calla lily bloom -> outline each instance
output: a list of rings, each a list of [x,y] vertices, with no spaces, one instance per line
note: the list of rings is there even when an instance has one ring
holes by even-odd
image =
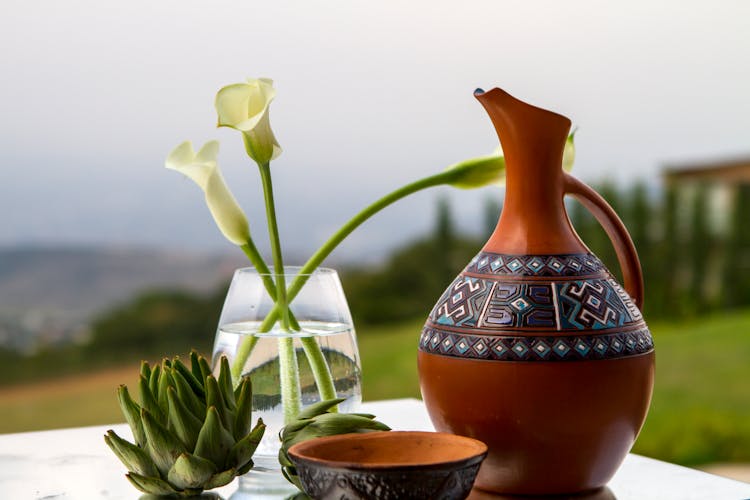
[[[491,155],[461,161],[446,168],[445,173],[452,173],[451,177],[447,184],[462,189],[472,189],[487,186],[493,184],[503,184],[505,180],[505,162],[502,150],[499,146]],[[562,166],[565,171],[571,171],[575,158],[574,133],[567,138],[563,155]]]
[[[265,78],[247,79],[246,83],[231,84],[220,89],[216,96],[215,105],[218,116],[218,126],[233,128],[242,132],[247,152],[250,157],[259,164],[266,164],[280,155],[282,151],[276,139],[270,126],[269,107],[276,93],[272,80]]]
[[[247,218],[229,189],[218,167],[217,160],[219,145],[218,141],[209,141],[195,154],[191,141],[185,141],[174,149],[168,156],[165,163],[166,168],[180,172],[195,182],[204,192],[207,205],[217,225],[226,238],[233,243],[240,246],[246,244],[250,238],[249,226]]]

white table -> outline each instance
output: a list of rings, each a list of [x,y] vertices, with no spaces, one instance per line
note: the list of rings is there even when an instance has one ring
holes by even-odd
[[[0,499],[75,499],[137,499],[142,495],[130,485],[124,476],[125,469],[104,443],[103,436],[110,427],[123,436],[130,436],[130,431],[124,423],[108,426],[102,426],[0,435]],[[631,454],[605,490],[594,497],[622,500],[691,500],[737,500],[750,498],[750,484],[731,480],[699,471]],[[364,403],[363,411],[375,414],[397,430],[433,430],[422,401],[414,399],[403,399]],[[229,498],[237,489],[237,480],[231,484],[217,490],[224,498]],[[492,497],[481,494],[482,499]]]

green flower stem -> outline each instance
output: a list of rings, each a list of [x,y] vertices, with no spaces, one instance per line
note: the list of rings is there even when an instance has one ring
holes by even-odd
[[[276,286],[271,277],[271,272],[263,260],[253,241],[249,238],[248,240],[241,248],[261,276],[267,291],[272,300],[276,301]]]
[[[290,302],[301,289],[308,277],[322,262],[347,236],[374,214],[397,201],[409,195],[428,188],[450,183],[456,178],[456,171],[448,170],[438,174],[424,178],[394,191],[376,201],[357,214],[328,239],[308,260],[301,269],[298,276],[293,280],[287,292],[287,298]],[[319,346],[313,337],[303,341],[303,346],[310,363],[322,399],[332,399],[322,395],[323,391],[335,394],[331,375]],[[246,347],[245,344],[251,344],[254,338],[248,337],[240,344],[233,366],[233,373],[243,367],[253,346]],[[281,308],[278,301],[268,314],[259,327],[259,332],[268,332],[278,319]]]
[[[275,302],[276,300],[276,286],[271,278],[272,272],[265,263],[256,247],[250,238],[247,243],[241,246],[242,249],[258,272],[271,299]],[[299,331],[300,329],[299,325],[291,310],[288,310],[290,326],[292,330]]]
[[[271,276],[271,272],[263,260],[252,239],[248,238],[248,240],[245,244],[240,246],[243,251],[261,276],[265,287],[270,297],[275,301],[276,293],[276,288]],[[231,367],[231,372],[233,383],[235,387],[239,385],[241,381],[243,367],[259,339],[255,336],[248,336],[242,340],[238,347],[236,355]]]
[[[281,311],[281,327],[283,332],[289,332],[289,315],[283,261],[277,223],[270,167],[268,162],[259,165],[264,194],[269,234],[274,264],[276,290],[275,307],[279,307]],[[278,340],[280,380],[283,410],[285,423],[293,421],[299,413],[301,396],[299,384],[299,372],[294,345],[294,338],[281,336]]]
[[[277,295],[275,300],[276,304],[281,310],[282,327],[285,331],[289,329],[287,296],[282,255],[277,223],[270,167],[269,163],[259,164],[264,194],[268,227],[273,257],[275,274]]]
[[[456,175],[456,171],[448,170],[438,174],[421,179],[394,191],[371,204],[352,218],[326,241],[308,260],[301,268],[298,275],[292,282],[287,291],[287,299],[291,301],[299,292],[309,276],[336,247],[353,231],[373,215],[386,207],[407,196],[424,189],[450,183]],[[280,304],[276,303],[259,327],[259,332],[268,331],[277,320],[281,311]]]
[[[251,238],[246,243],[240,247],[246,255],[258,272],[271,299],[276,301],[276,287],[271,276],[271,271],[265,263]],[[236,387],[241,382],[242,372],[244,365],[258,341],[258,337],[253,336],[245,338],[239,346],[235,359],[232,364],[231,369],[232,379]],[[300,330],[298,322],[290,310],[289,313],[290,326],[295,330]]]
[[[300,339],[305,353],[311,368],[320,397],[322,401],[333,399],[337,397],[332,375],[330,369],[319,345],[314,337],[301,337]],[[336,406],[330,411],[335,411]]]
[[[301,396],[299,380],[299,370],[294,347],[294,338],[290,336],[281,336],[278,340],[280,381],[282,403],[285,424],[289,424],[296,419],[300,412]]]
[[[236,352],[235,358],[231,366],[231,374],[234,387],[238,387],[241,382],[242,378],[242,371],[244,366],[258,341],[258,337],[253,335],[247,335],[240,342]]]

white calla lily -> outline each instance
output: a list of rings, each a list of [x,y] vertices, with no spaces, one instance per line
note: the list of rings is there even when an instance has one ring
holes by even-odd
[[[266,164],[280,155],[282,151],[276,139],[270,126],[269,107],[276,93],[272,80],[265,78],[249,79],[244,83],[231,84],[220,89],[216,96],[215,105],[218,116],[218,126],[233,128],[242,132],[248,154],[253,160],[260,164]]]
[[[166,168],[174,170],[183,174],[195,182],[204,192],[206,203],[219,229],[228,240],[237,245],[246,245],[250,238],[249,226],[246,216],[230,191],[218,167],[217,158],[219,147],[218,141],[209,141],[195,154],[191,141],[185,141],[174,149],[168,156],[165,163]]]

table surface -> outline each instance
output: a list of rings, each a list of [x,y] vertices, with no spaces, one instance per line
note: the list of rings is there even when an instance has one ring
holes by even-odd
[[[123,466],[104,443],[103,436],[107,429],[113,428],[120,435],[131,436],[125,424],[0,435],[0,499],[137,499],[142,495],[125,480]],[[750,484],[724,478],[703,472],[640,456],[630,454],[606,489],[587,498],[627,500],[663,500],[676,499],[737,500],[750,498]],[[397,430],[433,430],[423,403],[415,398],[363,403],[362,411],[375,414]],[[230,498],[237,490],[237,480],[230,484],[216,490],[223,498]],[[479,499],[501,498],[478,492],[469,497]]]

